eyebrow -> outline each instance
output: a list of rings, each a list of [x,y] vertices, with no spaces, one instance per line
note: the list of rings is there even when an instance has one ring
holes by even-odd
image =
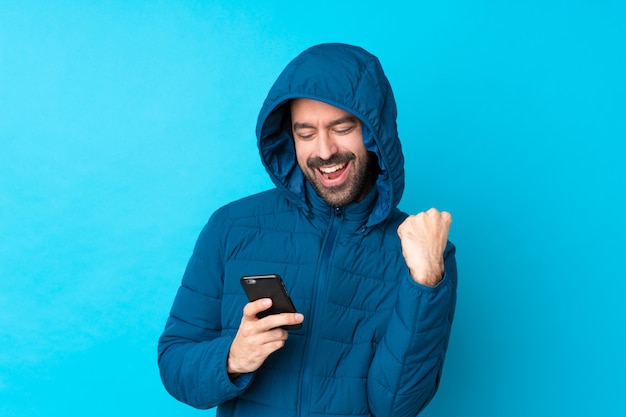
[[[354,116],[350,115],[345,116],[341,117],[332,121],[328,123],[327,127],[333,127],[345,123],[358,123],[358,119]],[[294,122],[293,126],[293,130],[297,130],[305,128],[314,128],[316,127],[308,123],[300,122]]]

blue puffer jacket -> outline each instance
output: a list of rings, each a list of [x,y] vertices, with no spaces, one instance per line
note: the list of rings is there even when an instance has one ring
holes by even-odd
[[[218,407],[217,416],[416,416],[434,395],[441,374],[455,308],[457,273],[452,243],[445,249],[445,278],[434,288],[422,286],[412,281],[402,255],[396,228],[407,216],[396,208],[404,187],[403,157],[396,129],[396,108],[392,91],[377,59],[362,49],[344,44],[323,44],[308,49],[290,63],[273,86],[260,112],[257,128],[258,144],[264,165],[277,188],[232,203],[215,212],[199,237],[159,343],[159,366],[164,386],[174,397],[197,408]],[[380,171],[374,188],[363,200],[340,209],[329,207],[309,186],[296,163],[287,101],[298,96],[320,100],[350,112],[362,121],[365,146],[377,155]],[[226,371],[227,356],[247,301],[239,282],[241,275],[273,273],[281,274],[298,310],[306,316],[301,330],[290,331],[285,347],[272,354],[257,372],[242,375],[231,383]]]

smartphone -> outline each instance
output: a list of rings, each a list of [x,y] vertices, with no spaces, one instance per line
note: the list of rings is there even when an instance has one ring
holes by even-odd
[[[295,313],[296,309],[286,289],[282,278],[276,274],[270,274],[266,275],[254,275],[241,277],[240,282],[250,302],[263,298],[272,298],[272,306],[268,309],[257,314],[257,318],[262,318],[272,314],[285,313]],[[281,326],[288,330],[300,329],[303,325],[301,324]]]

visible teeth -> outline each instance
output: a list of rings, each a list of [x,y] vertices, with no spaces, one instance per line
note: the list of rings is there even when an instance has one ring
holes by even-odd
[[[346,164],[347,163],[343,163],[341,164],[335,165],[328,167],[321,167],[319,168],[321,172],[325,174],[329,174],[335,172],[344,168]]]

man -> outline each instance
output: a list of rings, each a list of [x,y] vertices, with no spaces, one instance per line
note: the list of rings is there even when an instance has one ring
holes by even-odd
[[[342,44],[322,44],[305,50],[285,68],[268,94],[258,118],[257,135],[261,159],[276,188],[226,205],[214,213],[199,237],[159,343],[159,365],[164,386],[176,398],[197,408],[218,407],[217,416],[416,416],[432,398],[439,383],[455,308],[457,276],[453,245],[447,241],[451,215],[432,209],[411,217],[397,209],[404,187],[403,157],[396,127],[396,108],[392,90],[377,58],[360,48]],[[238,281],[241,276],[270,273],[281,275],[298,311],[257,318],[257,314],[272,305],[268,298],[249,303]],[[280,326],[302,323],[300,330],[283,330]]]

